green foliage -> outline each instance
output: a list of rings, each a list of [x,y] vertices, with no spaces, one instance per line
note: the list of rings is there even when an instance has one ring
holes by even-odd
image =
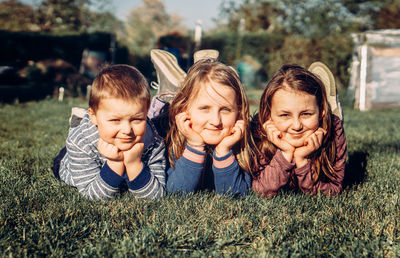
[[[137,200],[125,193],[113,201],[99,202],[86,200],[73,188],[57,181],[50,170],[52,159],[64,144],[68,129],[68,120],[71,106],[87,107],[87,103],[68,99],[61,103],[51,100],[14,105],[0,105],[0,252],[5,256],[164,256],[252,256],[261,257],[280,256],[345,257],[374,256],[395,257],[400,255],[400,205],[399,201],[400,165],[400,123],[398,119],[398,109],[362,112],[349,109],[344,109],[349,158],[347,174],[349,179],[341,196],[331,198],[320,196],[314,197],[292,192],[283,192],[274,198],[267,199],[251,194],[244,198],[235,198],[207,193],[192,194],[187,196],[171,195],[158,201]]]
[[[292,35],[290,36],[279,33],[260,32],[256,33],[245,33],[241,36],[237,33],[222,32],[205,35],[202,42],[202,48],[211,48],[219,50],[222,61],[235,66],[237,62],[238,40],[241,37],[240,56],[249,55],[258,61],[262,65],[257,75],[262,78],[263,84],[285,63],[296,63],[307,68],[312,62],[321,61],[327,64],[330,68],[335,76],[340,87],[347,87],[349,79],[348,68],[350,64],[353,51],[353,44],[351,38],[344,34],[334,34],[318,39],[313,39],[301,36]]]
[[[367,6],[370,8],[363,8],[367,9],[363,16],[358,16],[348,10],[344,4],[347,1],[339,0],[308,0],[300,2],[292,0],[284,0],[280,1],[274,0],[267,0],[265,1],[270,2],[278,9],[280,13],[276,18],[277,27],[278,25],[281,30],[291,34],[302,35],[311,38],[321,38],[331,34],[350,32],[349,31],[358,24],[362,24],[369,28],[371,27],[371,20],[369,14],[372,6]]]
[[[240,50],[240,55],[249,55],[257,58],[263,64],[267,63],[269,59],[268,56],[271,52],[278,50],[283,43],[285,36],[281,34],[269,33],[266,32],[262,33],[246,33],[242,36],[237,33],[223,32],[218,33],[207,34],[203,37],[202,42],[202,49],[211,48],[216,49],[220,51],[220,58],[225,62],[232,64],[236,62],[236,58],[237,44],[239,37],[242,37],[242,47]]]
[[[17,31],[27,31],[31,29],[31,26],[34,22],[35,16],[33,8],[29,5],[23,4],[15,0],[7,0],[9,1],[0,2],[0,30]]]
[[[245,30],[251,32],[256,32],[262,30],[264,31],[269,29],[271,27],[275,27],[274,22],[278,11],[273,5],[266,1],[261,1],[243,0],[242,2],[225,0],[222,3],[220,7],[220,13],[222,17],[228,19],[228,27],[230,31],[237,31],[240,23],[240,19],[243,18],[245,19]]]
[[[81,32],[84,25],[83,16],[80,7],[81,7],[77,1],[65,0],[43,0],[39,7],[37,15],[37,20],[42,32],[43,31],[65,32],[72,31],[77,32]]]
[[[16,32],[0,31],[0,65],[13,65],[17,63],[24,63],[30,60],[36,61],[51,58],[60,58],[78,67],[82,58],[82,53],[85,48],[98,51],[109,52],[111,40],[113,35],[108,33],[84,33],[80,34],[76,33],[62,34],[38,33],[24,32]],[[117,44],[117,55],[119,58],[118,62],[123,63],[127,63],[127,57],[123,58],[123,56],[118,53],[118,51],[126,51],[123,46],[118,46]]]
[[[87,21],[86,30],[88,33],[99,32],[104,32],[113,33],[117,35],[123,34],[125,31],[124,23],[117,18],[110,12],[89,12],[87,15]]]
[[[398,0],[392,0],[390,1],[386,1],[385,5],[378,11],[380,12],[376,12],[375,16],[376,18],[375,29],[398,29],[400,26],[400,1]]]
[[[130,55],[127,48],[117,42],[114,45],[113,52],[110,52],[114,35],[107,33],[100,33],[80,34],[74,33],[64,34],[21,32],[0,31],[0,65],[11,66],[13,70],[18,83],[15,87],[8,87],[11,83],[9,79],[0,81],[0,101],[12,101],[16,98],[22,101],[29,99],[43,98],[47,95],[53,95],[53,90],[61,86],[65,88],[65,96],[84,96],[86,91],[86,86],[91,83],[91,79],[86,77],[79,72],[80,65],[82,60],[82,54],[85,49],[104,52],[107,62],[111,63],[112,59],[115,63],[129,63]]]
[[[237,31],[240,19],[245,19],[246,23],[245,29],[248,31],[270,31],[299,35],[309,38],[317,39],[332,34],[341,33],[358,32],[370,29],[399,28],[400,22],[399,14],[400,6],[400,1],[396,0],[387,0],[383,1],[373,0],[307,0],[303,1],[291,0],[245,0],[239,1],[225,0],[220,8],[221,16],[226,18],[228,22],[228,28],[232,31]]]
[[[17,0],[8,0],[0,3],[0,30],[15,31],[50,32],[57,33],[68,33],[73,32],[77,33],[92,32],[103,32],[116,33],[123,30],[123,24],[111,12],[110,8],[111,0],[47,0],[35,1],[36,5],[31,6],[27,4],[21,3]]]
[[[329,67],[336,78],[339,88],[347,87],[350,77],[348,71],[348,67],[350,67],[353,50],[353,42],[349,36],[338,34],[330,35],[319,40],[313,40],[308,38],[297,36],[292,36],[286,37],[284,43],[280,49],[271,53],[271,58],[268,64],[268,74],[270,76],[280,68],[284,63],[295,63],[308,68],[314,61],[322,61]]]
[[[176,15],[172,15],[168,14],[162,0],[143,0],[141,5],[134,9],[128,14],[126,26],[126,35],[122,35],[132,53],[143,56],[149,53],[151,49],[156,48],[156,43],[159,38],[172,32],[180,31],[184,31],[181,25],[181,18]]]

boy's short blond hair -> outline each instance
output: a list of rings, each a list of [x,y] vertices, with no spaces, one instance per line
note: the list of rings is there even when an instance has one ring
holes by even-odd
[[[95,78],[93,82],[89,102],[89,107],[95,112],[97,111],[101,100],[108,98],[119,98],[128,101],[133,101],[139,103],[143,103],[148,109],[150,104],[150,93],[147,81],[141,72],[132,66],[119,64],[121,65],[114,65],[104,68]]]

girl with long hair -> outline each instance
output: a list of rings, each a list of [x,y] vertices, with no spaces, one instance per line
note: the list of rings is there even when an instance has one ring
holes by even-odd
[[[170,165],[171,166],[167,172],[167,191],[188,193],[200,190],[214,190],[218,193],[227,193],[244,195],[251,186],[250,170],[253,165],[254,147],[249,128],[249,104],[242,85],[238,76],[232,68],[213,59],[205,59],[197,62],[191,67],[181,87],[169,107],[170,127],[166,139],[168,150]]]
[[[324,84],[317,75],[297,65],[284,65],[273,76],[267,85],[261,97],[258,117],[256,116],[253,128],[255,141],[258,147],[258,165],[253,170],[253,190],[267,197],[276,195],[281,188],[292,188],[299,189],[303,192],[313,194],[320,192],[326,195],[341,193],[345,170],[345,162],[347,153],[346,146],[346,140],[342,120],[337,116],[332,114]],[[331,88],[335,85],[326,85]]]

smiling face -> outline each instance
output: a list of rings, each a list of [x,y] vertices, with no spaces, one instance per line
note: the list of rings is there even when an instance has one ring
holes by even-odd
[[[107,142],[116,146],[119,150],[124,151],[131,149],[137,142],[141,142],[146,132],[146,125],[147,109],[145,105],[132,101],[126,101],[116,98],[107,98],[101,100],[96,112],[89,108],[88,112],[91,120],[94,125],[97,125],[100,138]]]
[[[280,89],[273,95],[271,103],[271,119],[278,130],[282,132],[283,138],[285,140],[295,147],[299,147],[304,145],[304,140],[319,128],[319,122],[320,114],[316,99],[316,97],[310,94],[300,91],[296,91],[288,89]]]
[[[236,92],[231,88],[221,84],[206,82],[205,85],[201,85],[200,89],[192,104],[190,104],[187,113],[189,114],[192,129],[201,136],[206,144],[211,145],[216,145],[221,142],[223,138],[231,133],[231,130],[235,124],[238,118],[238,107],[236,101]]]

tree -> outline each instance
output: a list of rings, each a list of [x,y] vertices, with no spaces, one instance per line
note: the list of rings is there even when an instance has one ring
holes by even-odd
[[[149,52],[154,46],[160,36],[166,35],[174,31],[186,31],[181,24],[181,18],[176,15],[171,15],[166,12],[164,4],[161,0],[143,0],[142,5],[132,10],[128,15],[128,20],[126,26],[126,35],[125,40],[127,43],[129,48],[136,54],[142,55]]]
[[[86,15],[86,26],[87,28],[85,30],[90,33],[91,32],[103,32],[114,33],[118,35],[119,37],[123,37],[125,29],[124,24],[125,23],[115,17],[115,15],[110,12],[106,11],[108,12],[88,12]]]
[[[34,26],[34,18],[35,14],[33,9],[31,6],[21,3],[16,0],[9,0],[4,2],[0,2],[0,30],[17,31],[30,31]]]
[[[228,20],[230,29],[237,28],[238,21],[241,17],[246,19],[246,30],[251,31],[264,30],[285,32],[284,33],[301,35],[312,38],[321,38],[331,34],[362,31],[369,29],[382,28],[398,28],[400,23],[400,0],[388,0],[384,1],[370,0],[306,0],[302,1],[292,0],[243,0],[239,5],[236,1],[230,0],[225,0],[221,8],[221,12]]]
[[[400,1],[398,0],[392,0],[381,8],[382,9],[378,11],[375,16],[375,23],[374,28],[377,29],[399,29],[400,27]]]
[[[245,28],[246,31],[254,32],[262,30],[271,30],[275,27],[274,23],[274,19],[279,12],[274,6],[267,2],[259,1],[245,0],[241,5],[236,1],[228,0],[224,0],[220,6],[220,12],[223,18],[227,18],[228,22],[228,28],[232,31],[237,31],[241,18],[246,19]]]
[[[334,33],[344,32],[351,28],[353,23],[357,22],[356,16],[352,13],[338,0],[308,0],[300,2],[293,0],[273,1],[275,2],[279,11],[280,9],[283,14],[277,17],[277,24],[280,24],[281,29],[289,33],[303,35],[312,38],[321,38]],[[361,22],[366,24],[369,20],[364,18]]]
[[[124,25],[109,10],[111,0],[43,0],[36,6],[32,6],[18,2],[18,0],[9,0],[4,2],[0,2],[0,29],[11,31],[37,31],[60,32],[92,32],[96,31],[107,32],[115,32],[121,29]]]
[[[72,0],[44,0],[40,5],[38,10],[37,19],[38,24],[42,31],[47,31],[64,32],[71,31],[78,32],[82,30],[84,24],[82,15],[81,14],[81,10],[83,6],[79,6],[79,2]]]

